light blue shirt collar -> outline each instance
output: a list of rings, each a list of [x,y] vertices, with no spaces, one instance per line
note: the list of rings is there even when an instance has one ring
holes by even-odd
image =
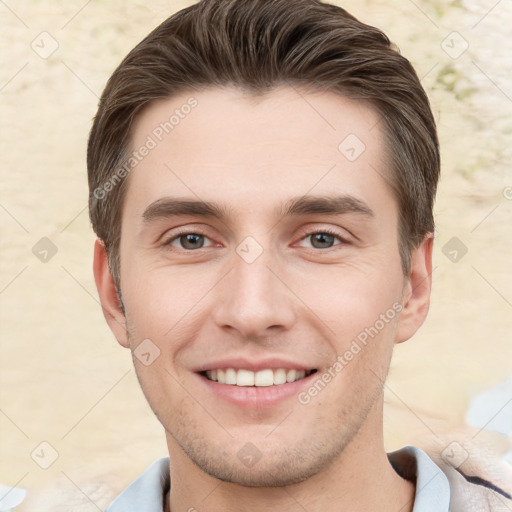
[[[164,457],[155,461],[111,503],[105,512],[164,512],[165,495],[169,489],[170,481],[170,472],[169,457]]]
[[[416,491],[413,512],[449,512],[450,498],[450,487],[448,479],[444,473],[432,460],[424,451],[412,446],[408,446],[387,455],[396,472],[408,480],[416,482]]]

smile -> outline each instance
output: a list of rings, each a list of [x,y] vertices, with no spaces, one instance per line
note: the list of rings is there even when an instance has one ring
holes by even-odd
[[[257,387],[263,387],[274,386],[297,381],[302,379],[316,372],[316,369],[308,370],[284,369],[285,368],[271,369],[265,369],[254,372],[249,370],[243,369],[226,368],[226,369],[209,370],[201,372],[208,380],[235,386],[248,387],[252,386]]]

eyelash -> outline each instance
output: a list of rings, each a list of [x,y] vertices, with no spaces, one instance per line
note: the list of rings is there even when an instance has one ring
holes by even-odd
[[[310,249],[320,251],[326,251],[335,249],[337,246],[342,245],[350,243],[335,230],[328,228],[323,229],[310,231],[303,235],[300,239],[300,242],[316,234],[324,234],[331,235],[340,242],[340,243],[327,248],[321,249],[313,247],[307,248]]]
[[[195,235],[199,235],[205,237],[205,238],[209,238],[207,235],[200,230],[184,230],[177,233],[176,232],[173,236],[163,243],[164,246],[171,246],[172,242],[173,242],[178,239],[182,236],[191,234]],[[181,249],[181,250],[189,252],[193,252],[195,250],[191,249]],[[199,249],[195,249],[196,252]]]
[[[341,243],[336,245],[349,244],[348,240],[347,240],[334,230],[327,228],[326,229],[316,230],[311,231],[304,234],[299,240],[302,241],[313,235],[318,234],[325,234],[334,236]],[[196,230],[192,231],[188,230],[184,230],[174,234],[170,239],[163,243],[164,246],[171,246],[172,242],[178,239],[182,236],[186,235],[191,234],[202,236],[206,238],[210,238],[200,230]],[[323,249],[319,249],[314,247],[308,248],[311,249],[321,251],[326,251],[332,249],[337,245]],[[184,249],[182,248],[177,250],[182,250],[186,252],[192,252],[200,250],[198,249]],[[203,247],[199,248],[202,249]]]

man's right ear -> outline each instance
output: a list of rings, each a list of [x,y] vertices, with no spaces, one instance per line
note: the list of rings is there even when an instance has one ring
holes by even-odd
[[[126,320],[125,315],[121,308],[119,299],[114,281],[108,263],[108,257],[104,243],[99,239],[97,239],[94,248],[94,255],[93,270],[96,284],[104,316],[109,326],[117,340],[122,346],[128,348],[129,344],[126,326]]]

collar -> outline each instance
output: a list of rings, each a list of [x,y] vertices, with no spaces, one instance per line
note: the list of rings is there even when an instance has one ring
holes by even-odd
[[[407,446],[403,448],[388,454],[388,459],[395,470],[401,477],[416,483],[416,491],[413,512],[430,512],[433,510],[440,512],[449,512],[450,496],[450,487],[448,479],[444,473],[432,460],[424,451],[412,446]]]

